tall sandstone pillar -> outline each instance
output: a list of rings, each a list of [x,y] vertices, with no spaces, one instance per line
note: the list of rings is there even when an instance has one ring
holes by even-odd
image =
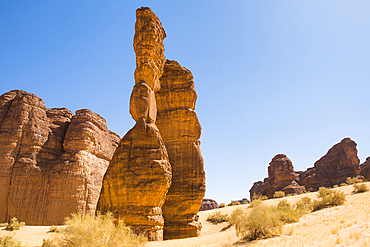
[[[164,220],[162,216],[162,207],[165,201],[166,194],[171,184],[171,169],[166,148],[161,136],[155,123],[157,112],[155,93],[160,87],[159,79],[162,75],[165,62],[163,40],[166,35],[157,16],[148,8],[142,7],[135,12],[137,20],[135,26],[134,48],[136,55],[135,83],[130,100],[130,113],[136,122],[135,126],[123,137],[114,155],[104,178],[102,190],[98,204],[98,208],[102,211],[112,211],[116,217],[122,219],[136,231],[145,233],[150,241],[163,240],[163,232]]]
[[[181,238],[194,237],[200,235],[201,224],[197,219],[196,215],[201,205],[205,191],[205,175],[203,161],[199,146],[199,140],[201,133],[201,127],[198,121],[197,115],[194,111],[197,97],[194,87],[193,77],[190,71],[183,67],[176,61],[167,60],[165,64],[163,76],[160,78],[161,88],[156,94],[158,112],[157,119],[157,125],[159,129],[166,146],[172,168],[172,183],[167,195],[165,203],[163,207],[163,215],[165,219],[164,234],[164,239],[177,239]]]

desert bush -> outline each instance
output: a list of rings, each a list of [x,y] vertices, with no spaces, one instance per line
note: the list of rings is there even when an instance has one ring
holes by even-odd
[[[252,201],[255,200],[262,200],[260,201],[264,200],[267,200],[268,198],[268,197],[264,195],[259,194],[257,195],[253,195],[252,200]]]
[[[238,201],[232,201],[226,206],[231,206],[240,205],[242,204]]]
[[[59,228],[54,226],[53,224],[49,229],[49,232],[59,232]]]
[[[261,200],[254,200],[249,204],[249,208],[254,208],[252,207],[258,206],[263,203],[262,202]]]
[[[296,204],[296,210],[300,212],[302,214],[308,213],[312,211],[312,199],[306,196],[304,197],[302,197]]]
[[[147,240],[144,236],[134,234],[129,227],[125,226],[122,220],[118,220],[115,224],[114,222],[112,213],[108,213],[104,215],[98,214],[97,216],[74,214],[67,218],[65,223],[67,227],[61,230],[50,239],[45,240],[42,246],[45,247],[68,247],[72,246],[87,247],[92,247],[97,246],[101,247],[136,246],[144,246]]]
[[[341,187],[349,185],[346,183],[341,183],[340,186]]]
[[[334,185],[333,188],[338,188],[340,186],[338,185]]]
[[[218,211],[214,213],[209,215],[206,220],[212,223],[213,224],[218,224],[223,222],[227,222],[228,220],[228,215],[226,214],[222,214],[220,213],[222,212]]]
[[[345,200],[345,195],[343,192],[339,191],[333,191],[327,188],[323,187],[322,186],[319,190],[319,197],[322,198],[318,200],[314,200],[313,203],[312,208],[313,206],[313,211],[315,211],[328,207],[340,205],[343,205],[346,199]]]
[[[21,246],[21,242],[16,240],[11,236],[7,236],[0,238],[0,247],[19,247]]]
[[[285,193],[282,191],[275,191],[274,195],[272,196],[275,198],[280,198],[285,197]]]
[[[220,203],[219,206],[219,208],[224,208],[225,207],[225,203]]]
[[[360,184],[353,184],[354,189],[353,193],[361,193],[369,191],[369,189],[366,184],[362,183]]]
[[[5,230],[10,231],[19,230],[21,226],[23,226],[26,224],[23,222],[19,223],[16,217],[13,217],[10,221],[10,223],[6,224],[6,226]]]
[[[295,209],[285,200],[281,200],[276,207],[276,212],[280,221],[285,224],[290,223],[298,222],[301,215],[301,211]]]
[[[351,178],[349,176],[346,180],[346,183],[350,185],[358,183],[360,183],[363,181],[355,177]]]

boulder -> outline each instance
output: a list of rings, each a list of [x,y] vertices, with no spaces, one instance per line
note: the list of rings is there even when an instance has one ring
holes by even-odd
[[[215,209],[219,208],[219,206],[217,202],[215,200],[211,199],[203,199],[202,204],[199,210],[200,211],[204,211],[208,210]]]
[[[367,157],[366,161],[360,165],[361,170],[361,174],[364,178],[366,181],[370,181],[370,157]]]
[[[97,114],[85,109],[77,111],[76,115],[64,108],[47,109],[42,100],[35,95],[18,90],[14,90],[0,96],[0,202],[0,222],[6,221],[13,217],[30,225],[58,225],[63,223],[66,217],[73,213],[88,214],[94,214],[101,189],[102,179],[119,141],[119,136],[108,130],[105,120]]]
[[[164,71],[160,81],[161,89],[156,94],[158,112],[157,117],[157,125],[163,139],[168,152],[170,163],[172,167],[172,184],[167,194],[165,203],[163,206],[163,214],[165,219],[164,234],[164,239],[173,239],[199,236],[201,229],[201,224],[197,219],[196,215],[202,204],[203,197],[205,192],[205,176],[203,160],[200,150],[200,144],[199,140],[201,132],[201,127],[194,109],[197,96],[194,89],[193,77],[190,71],[183,67],[176,61],[167,60],[164,67]]]

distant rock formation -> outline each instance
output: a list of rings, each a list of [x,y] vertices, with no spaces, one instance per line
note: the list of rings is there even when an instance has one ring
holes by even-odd
[[[361,170],[361,174],[364,178],[366,181],[370,181],[370,157],[367,157],[365,162],[360,165]]]
[[[327,153],[327,154],[314,163],[314,168],[308,170],[301,175],[300,184],[306,187],[306,189],[311,191],[315,191],[319,189],[319,187],[331,187],[338,184],[345,182],[347,177],[355,177],[361,173],[361,169],[359,165],[359,159],[357,155],[357,144],[349,138],[345,138],[339,143],[334,145]]]
[[[203,161],[199,147],[199,139],[201,132],[201,128],[194,110],[196,98],[192,73],[174,61],[165,60],[163,42],[166,35],[157,16],[148,8],[142,7],[136,11],[137,20],[135,26],[134,48],[136,55],[135,85],[130,100],[130,113],[137,123],[122,139],[114,155],[104,179],[102,191],[97,208],[103,211],[112,211],[116,217],[122,218],[138,232],[145,232],[150,241],[178,238],[193,237],[200,235],[201,225],[196,215],[201,205],[205,190],[205,177]]]
[[[167,194],[165,203],[163,206],[163,215],[165,219],[164,234],[164,239],[174,239],[198,236],[200,234],[201,224],[195,216],[201,206],[203,197],[205,192],[205,178],[204,167],[199,145],[200,145],[199,139],[201,134],[201,128],[196,114],[194,111],[197,97],[194,87],[193,77],[190,71],[183,67],[176,61],[167,60],[165,64],[163,76],[160,79],[161,89],[156,94],[158,111],[157,120],[157,125],[167,148],[170,163],[172,167],[172,184]]]
[[[293,165],[290,159],[286,155],[282,154],[277,154],[272,160],[269,165],[268,169],[268,173],[269,177],[264,182],[260,181],[255,183],[254,184],[250,191],[251,199],[252,199],[254,195],[265,195],[269,198],[273,198],[274,193],[277,191],[282,191],[288,194],[292,194],[292,195],[304,193],[305,189],[296,182],[297,178],[296,174],[294,170]]]
[[[119,136],[108,130],[105,120],[97,114],[85,109],[77,111],[75,115],[65,108],[59,108],[47,109],[42,100],[35,95],[18,90],[14,90],[0,96],[0,222],[6,221],[13,217],[30,225],[58,225],[63,223],[66,217],[73,213],[94,214],[101,187],[103,177],[119,141]]]
[[[162,214],[162,207],[165,201],[166,195],[171,183],[172,174],[166,147],[156,125],[157,110],[155,93],[160,87],[159,79],[162,75],[165,62],[163,40],[166,35],[157,16],[148,8],[142,7],[135,12],[137,20],[135,26],[134,48],[136,55],[135,83],[130,100],[130,112],[136,124],[122,139],[115,153],[104,178],[103,186],[98,206],[101,211],[110,211],[114,213],[115,217],[124,219],[125,223],[131,226],[134,230],[145,234],[150,241],[163,240],[163,232],[164,220]]]
[[[219,206],[217,202],[215,200],[211,199],[203,199],[202,204],[199,210],[199,211],[203,211],[215,209],[219,208]]]
[[[303,172],[294,172],[293,167],[290,161],[288,161],[285,155],[277,155],[270,164],[269,171],[269,177],[262,181],[255,182],[250,190],[251,199],[255,195],[266,195],[270,198],[272,197],[274,192],[279,190],[283,191],[287,194],[297,194],[304,193],[304,190],[315,191],[322,187],[332,187],[341,183],[345,182],[347,177],[358,177],[361,175],[369,180],[370,176],[370,166],[368,160],[360,167],[356,149],[357,144],[349,138],[345,138],[340,143],[336,144],[321,158],[315,162],[314,167],[309,168]],[[278,162],[273,162],[276,157]]]

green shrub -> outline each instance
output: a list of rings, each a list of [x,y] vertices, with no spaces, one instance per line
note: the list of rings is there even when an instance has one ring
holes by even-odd
[[[363,184],[353,184],[354,189],[353,193],[361,193],[369,191],[369,189],[366,184],[362,183]]]
[[[313,211],[315,211],[328,207],[340,205],[343,205],[346,199],[345,200],[345,195],[343,192],[339,191],[333,191],[327,188],[321,187],[319,190],[319,196],[321,199],[313,201]]]
[[[218,211],[214,213],[209,215],[206,220],[212,223],[213,224],[218,224],[223,222],[227,222],[228,220],[228,215],[226,214],[222,214],[220,213],[222,212]]]
[[[349,185],[346,183],[341,183],[340,185],[341,187]]]
[[[0,238],[0,247],[19,247],[21,246],[21,242],[16,240],[11,236],[7,236]]]
[[[225,203],[220,203],[219,206],[219,208],[224,208],[225,207]]]
[[[275,198],[281,198],[285,197],[285,193],[282,191],[275,191],[274,195],[272,196]]]
[[[350,185],[353,184],[360,183],[363,181],[355,177],[351,178],[349,176],[346,180],[346,183]]]
[[[5,230],[10,231],[19,230],[21,226],[23,226],[26,224],[23,222],[19,223],[16,217],[14,217],[9,221],[11,222],[7,224]]]
[[[67,227],[61,230],[50,239],[45,240],[42,246],[45,247],[68,247],[72,246],[87,247],[100,247],[137,246],[144,246],[147,240],[144,236],[134,234],[129,227],[124,225],[123,221],[119,220],[115,224],[112,213],[108,213],[104,215],[99,214],[96,216],[87,215],[83,216],[78,214],[72,214],[72,216],[67,218],[65,223]]]
[[[277,214],[280,221],[285,224],[290,223],[298,222],[299,219],[301,215],[301,212],[292,208],[290,204],[285,200],[281,200],[276,207],[276,214]]]
[[[238,201],[232,201],[226,206],[231,206],[240,205],[242,204]]]

